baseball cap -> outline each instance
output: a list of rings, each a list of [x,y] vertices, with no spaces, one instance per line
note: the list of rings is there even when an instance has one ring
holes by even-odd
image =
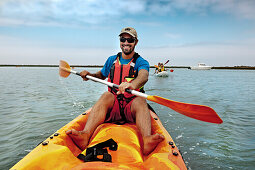
[[[137,33],[135,29],[131,27],[125,27],[127,28],[123,28],[120,33],[119,36],[121,36],[121,34],[126,33],[137,39],[138,38]]]

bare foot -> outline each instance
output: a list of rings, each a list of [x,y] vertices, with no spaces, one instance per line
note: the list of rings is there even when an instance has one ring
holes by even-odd
[[[144,137],[143,139],[144,143],[144,149],[143,151],[144,155],[148,155],[149,154],[155,149],[157,145],[165,139],[166,138],[162,135],[157,133],[157,134],[152,135]]]
[[[88,144],[89,138],[89,134],[82,131],[78,131],[74,129],[70,129],[72,130],[67,130],[66,133],[73,141],[81,150],[85,150]]]

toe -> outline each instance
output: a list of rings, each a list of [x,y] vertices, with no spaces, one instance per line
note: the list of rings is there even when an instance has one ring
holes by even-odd
[[[67,130],[66,133],[67,135],[72,134],[72,130]]]

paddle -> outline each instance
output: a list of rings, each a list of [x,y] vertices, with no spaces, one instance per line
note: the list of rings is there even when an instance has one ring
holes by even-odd
[[[168,59],[164,65],[166,65],[169,61]]]
[[[146,99],[157,103],[168,107],[172,109],[177,112],[189,117],[202,121],[219,124],[224,123],[221,119],[213,109],[209,107],[204,105],[200,105],[185,103],[175,101],[171,100],[161,97],[153,95],[149,95],[136,91],[137,90],[126,89],[126,92],[130,93],[134,95],[142,97]],[[80,76],[80,73],[77,72],[71,69],[68,63],[62,60],[60,60],[59,71],[59,75],[66,78],[67,77],[72,73]],[[120,86],[110,82],[91,76],[87,75],[86,78],[106,85],[113,88],[117,88]]]
[[[169,61],[170,60],[167,60],[164,65],[166,65]],[[154,67],[158,68],[157,64],[156,66],[155,64]]]

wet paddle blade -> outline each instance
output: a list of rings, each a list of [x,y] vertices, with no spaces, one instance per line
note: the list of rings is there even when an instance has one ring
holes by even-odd
[[[223,121],[221,119],[213,109],[207,106],[185,103],[174,101],[157,96],[148,96],[147,99],[149,100],[157,103],[168,107],[172,109],[177,112],[189,117],[199,120],[207,122],[219,124],[223,123]]]
[[[70,74],[71,69],[68,63],[62,60],[60,60],[59,69],[59,74],[60,76],[65,78],[69,76]]]

